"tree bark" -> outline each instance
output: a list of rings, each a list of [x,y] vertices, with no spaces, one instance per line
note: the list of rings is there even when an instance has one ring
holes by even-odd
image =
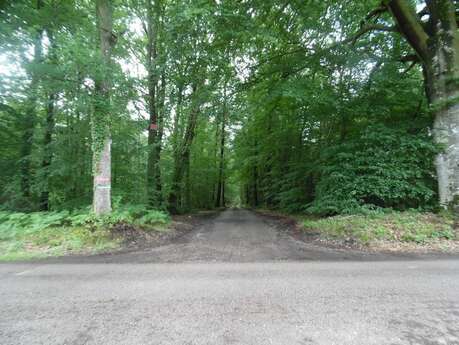
[[[433,34],[429,42],[430,61],[426,63],[427,89],[431,91],[430,99],[435,116],[433,134],[436,142],[442,145],[444,150],[436,157],[436,162],[439,190],[440,204],[444,206],[453,206],[459,196],[459,38],[455,16],[455,11],[452,2],[449,4],[445,1],[437,1],[439,7],[431,8],[432,14],[436,23],[433,28]]]
[[[95,79],[96,88],[95,86],[96,95],[93,118],[91,122],[93,143],[93,166],[94,171],[93,180],[93,209],[96,215],[101,215],[111,212],[111,140],[109,120],[110,118],[110,92],[111,86],[110,79],[111,53],[112,47],[115,42],[115,37],[112,31],[112,7],[111,0],[96,0],[96,11],[99,36],[99,46],[101,55],[105,65],[101,74]]]

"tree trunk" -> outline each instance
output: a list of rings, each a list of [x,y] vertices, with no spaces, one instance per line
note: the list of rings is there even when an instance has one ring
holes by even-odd
[[[177,100],[173,126],[172,140],[172,144],[174,153],[174,157],[178,152],[179,140],[179,138],[181,136],[180,125],[180,118],[182,114],[183,92],[183,85],[179,84],[177,88]]]
[[[36,113],[38,94],[38,90],[39,76],[35,70],[30,71],[31,80],[27,102],[26,113],[24,117],[23,127],[22,145],[20,150],[21,162],[20,166],[21,176],[21,189],[23,197],[27,200],[24,201],[30,202],[31,192],[31,182],[32,178],[31,165],[31,157],[34,133],[37,115]],[[42,45],[43,29],[39,28],[36,33],[34,44],[34,57],[32,63],[34,69],[42,60]],[[39,10],[43,5],[42,1],[38,0],[36,4],[36,9]]]
[[[166,79],[164,70],[161,75],[161,86],[159,94],[160,100],[159,98],[158,121],[158,142],[157,147],[158,163],[158,167],[156,171],[157,175],[156,176],[156,189],[158,197],[158,205],[163,208],[163,201],[164,203],[162,191],[161,168],[160,163],[162,148],[162,140],[164,132],[165,110],[166,112],[165,103]]]
[[[195,134],[200,105],[194,100],[188,121],[183,140],[181,143],[177,144],[177,152],[175,155],[174,171],[172,181],[171,191],[169,197],[169,211],[172,213],[178,213],[180,208],[181,190],[181,186],[186,166],[186,162],[189,156],[191,147]],[[196,98],[197,89],[197,85],[193,85],[192,89],[192,98]]]
[[[178,204],[180,189],[180,185],[179,176],[180,174],[178,165],[181,164],[179,158],[180,136],[180,118],[182,115],[183,89],[183,85],[179,84],[177,90],[177,105],[174,120],[172,139],[173,152],[174,162],[174,168],[173,172],[171,190],[169,195],[168,204],[168,208],[171,213],[178,213]]]
[[[443,146],[443,150],[437,157],[435,161],[437,171],[439,198],[440,204],[444,207],[453,206],[459,197],[459,46],[459,39],[455,3],[451,0],[426,1],[429,19],[426,23],[422,23],[409,1],[403,0],[391,0],[386,3],[397,24],[398,29],[413,48],[422,64],[428,101],[435,116],[434,121],[433,134],[435,141]]]
[[[185,180],[184,187],[185,191],[182,205],[182,209],[186,210],[187,211],[191,209],[191,186],[190,165],[190,152],[188,151],[184,164],[185,166],[184,171],[185,169]]]
[[[147,39],[148,37],[147,51],[148,94],[149,120],[148,140],[149,152],[147,166],[147,179],[148,201],[149,205],[154,208],[159,208],[161,205],[161,191],[160,154],[160,139],[157,103],[157,98],[158,78],[156,69],[157,63],[157,54],[158,20],[159,12],[153,13],[153,7],[152,0],[147,0]],[[158,0],[155,0],[155,5],[158,4]],[[158,10],[158,5],[154,9]]]
[[[102,76],[95,79],[96,89],[94,112],[91,125],[93,144],[93,166],[94,171],[93,182],[93,209],[96,215],[99,215],[111,212],[111,141],[109,120],[110,118],[110,78],[111,52],[114,41],[114,36],[112,32],[112,13],[111,0],[96,0],[96,6],[97,24],[98,24],[100,52],[104,63]]]
[[[47,102],[45,132],[43,143],[43,150],[44,150],[42,162],[43,178],[43,182],[44,186],[41,192],[40,199],[40,211],[49,211],[49,171],[52,159],[52,149],[51,144],[55,126],[55,106],[56,94],[54,90],[49,92],[49,93]],[[50,61],[55,67],[56,63],[54,40],[52,31],[48,29],[47,32],[50,43]]]
[[[443,146],[443,151],[437,155],[435,162],[437,170],[440,204],[445,207],[452,206],[453,202],[459,197],[459,38],[455,21],[449,21],[450,25],[446,26],[447,19],[443,18],[436,34],[429,44],[432,54],[431,61],[425,64],[427,89],[430,93],[429,97],[434,114],[434,122],[433,133],[435,141]]]
[[[56,94],[53,92],[51,92],[48,97],[48,102],[46,110],[46,123],[44,140],[43,145],[44,149],[44,153],[42,163],[44,186],[40,196],[40,210],[45,211],[49,211],[49,170],[51,165],[52,155],[52,149],[51,145],[52,141],[52,136],[54,131],[55,123],[54,112],[55,114],[55,102]]]
[[[224,107],[222,115],[221,132],[220,146],[219,169],[219,173],[217,189],[217,193],[215,207],[225,207],[224,192],[225,185],[224,176],[224,159],[225,137],[225,129],[227,113],[226,100],[225,101]]]

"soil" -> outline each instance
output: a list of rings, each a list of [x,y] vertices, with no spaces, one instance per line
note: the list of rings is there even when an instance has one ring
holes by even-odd
[[[182,237],[218,215],[218,211],[202,211],[197,213],[172,216],[172,221],[170,225],[163,230],[158,230],[146,229],[128,224],[119,224],[113,227],[110,231],[113,238],[121,240],[121,251],[130,251],[158,247],[170,243],[179,242]]]

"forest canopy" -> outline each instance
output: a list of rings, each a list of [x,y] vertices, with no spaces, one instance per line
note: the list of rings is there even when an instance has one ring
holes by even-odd
[[[376,1],[147,0],[27,0],[21,1],[0,1],[0,197],[1,209],[22,212],[78,209],[92,204],[95,214],[104,214],[121,205],[132,204],[175,213],[233,205],[270,208],[293,212],[308,212],[323,215],[363,212],[380,208],[432,210],[453,205],[459,194],[459,109],[458,100],[459,40],[457,29],[457,2],[450,0],[422,1],[400,0]]]

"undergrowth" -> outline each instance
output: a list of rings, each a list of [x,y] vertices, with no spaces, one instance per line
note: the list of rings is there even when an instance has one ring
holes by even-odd
[[[148,231],[161,230],[165,228],[169,221],[169,216],[163,212],[149,209],[142,205],[129,205],[118,208],[111,213],[100,217],[95,216],[88,208],[75,211],[38,212],[28,213],[0,211],[0,260],[12,260],[61,255],[72,253],[94,253],[119,248],[121,244],[120,238],[113,237],[110,230],[117,224],[128,224]]]
[[[325,218],[304,220],[303,224],[306,229],[318,232],[323,236],[330,239],[352,239],[362,244],[367,245],[376,241],[385,241],[408,242],[420,244],[427,244],[430,242],[440,240],[451,240],[455,238],[453,227],[453,219],[451,215],[445,214],[422,213],[413,211],[405,212],[375,212],[364,215],[341,215]]]

